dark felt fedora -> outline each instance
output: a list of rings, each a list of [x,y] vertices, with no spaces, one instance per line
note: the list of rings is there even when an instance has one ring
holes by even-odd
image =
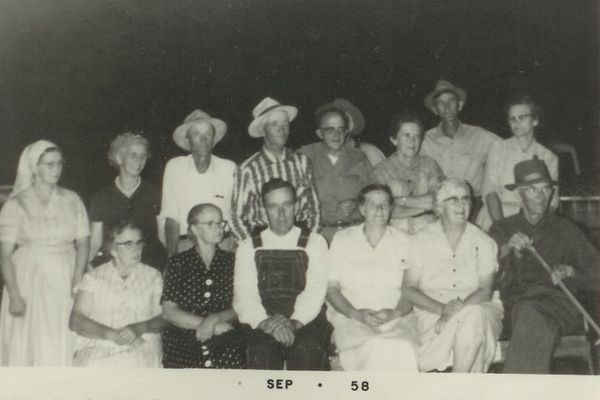
[[[514,168],[514,177],[515,183],[506,185],[505,188],[511,191],[519,187],[545,181],[553,185],[558,185],[558,182],[552,180],[546,165],[546,164],[535,156],[531,159],[517,163]]]

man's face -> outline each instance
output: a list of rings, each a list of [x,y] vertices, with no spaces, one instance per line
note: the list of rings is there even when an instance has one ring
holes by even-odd
[[[438,203],[437,208],[442,220],[451,225],[462,225],[467,223],[471,208],[471,198],[469,190],[462,186],[452,185],[447,187],[443,196],[444,200]]]
[[[522,205],[526,212],[532,214],[542,215],[546,213],[549,207],[549,203],[554,191],[554,189],[549,182],[541,182],[535,183],[517,188],[521,199]]]
[[[463,102],[459,100],[455,94],[451,92],[446,92],[439,95],[434,101],[433,105],[435,110],[435,114],[441,119],[447,122],[452,122],[458,119],[458,113],[462,110]]]
[[[192,153],[199,155],[206,156],[210,155],[211,152],[214,145],[214,140],[215,132],[213,126],[207,122],[199,122],[192,125],[188,130],[187,137]]]
[[[285,147],[289,134],[289,118],[286,112],[281,110],[278,110],[268,115],[263,127],[265,134],[264,139],[265,143],[277,149],[282,149]]]
[[[380,190],[375,190],[366,194],[364,203],[358,208],[365,219],[365,223],[367,226],[380,227],[386,225],[389,219],[391,210],[390,199],[387,192]]]
[[[278,235],[285,235],[293,228],[294,222],[294,211],[295,203],[293,193],[287,188],[281,188],[269,192],[265,197],[264,202],[270,229]]]
[[[532,115],[530,106],[526,104],[518,104],[510,107],[508,111],[508,121],[513,135],[517,137],[522,136],[533,135],[534,130],[538,123],[538,120]]]
[[[344,144],[348,135],[348,131],[343,119],[339,114],[332,112],[324,115],[321,119],[320,125],[317,130],[317,134],[324,142],[328,148],[333,151],[339,151]]]

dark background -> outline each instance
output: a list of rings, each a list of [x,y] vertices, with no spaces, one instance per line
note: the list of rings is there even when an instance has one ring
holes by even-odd
[[[598,117],[598,2],[591,0],[430,0],[327,1],[247,0],[224,1],[158,0],[131,1],[85,0],[0,1],[0,184],[13,184],[18,156],[25,146],[38,138],[52,139],[64,149],[67,161],[62,184],[79,192],[85,200],[117,174],[106,164],[107,145],[116,134],[133,129],[142,129],[151,141],[154,156],[145,170],[146,177],[160,184],[164,163],[172,156],[182,154],[170,139],[173,129],[196,107],[228,122],[229,132],[214,153],[239,162],[258,149],[261,142],[246,135],[252,109],[265,95],[299,107],[301,113],[292,125],[291,147],[315,141],[312,111],[319,105],[336,97],[346,97],[362,109],[368,120],[364,138],[389,154],[391,150],[384,131],[393,113],[407,106],[422,112],[429,127],[437,121],[424,109],[423,98],[441,76],[465,88],[469,96],[461,117],[465,122],[481,125],[506,138],[509,134],[502,105],[508,95],[522,89],[538,97],[546,112],[539,134],[542,142],[553,137],[575,144],[582,160],[584,175],[581,181],[597,185],[599,136]]]

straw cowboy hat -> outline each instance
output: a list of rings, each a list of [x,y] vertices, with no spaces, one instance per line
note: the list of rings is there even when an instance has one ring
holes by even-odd
[[[549,182],[552,185],[558,185],[558,182],[552,180],[549,173],[546,165],[543,160],[539,160],[535,155],[532,159],[520,162],[516,164],[513,171],[515,183],[506,185],[505,188],[511,191],[519,187],[545,181]]]
[[[254,108],[252,112],[254,119],[249,125],[248,130],[250,136],[256,138],[263,137],[264,135],[263,126],[267,116],[276,111],[284,111],[288,115],[290,122],[297,116],[298,110],[296,107],[287,105],[282,105],[276,100],[269,97],[266,97]]]
[[[467,94],[462,88],[454,86],[454,85],[447,81],[441,79],[437,81],[437,82],[434,90],[427,95],[424,100],[424,103],[427,109],[428,109],[433,113],[435,113],[434,105],[434,101],[437,96],[443,93],[447,92],[454,93],[460,101],[464,103],[466,102]]]
[[[187,151],[191,151],[190,145],[187,138],[187,130],[194,124],[200,122],[205,122],[211,124],[215,130],[214,141],[215,145],[223,138],[227,130],[227,126],[225,122],[219,119],[210,117],[210,115],[199,109],[196,109],[184,119],[184,123],[176,128],[173,134],[173,141],[181,148]]]
[[[315,112],[315,114],[319,114],[323,110],[329,108],[336,108],[344,112],[348,116],[349,120],[349,134],[352,136],[357,136],[361,134],[365,127],[365,119],[363,114],[356,106],[346,99],[342,98],[337,98],[331,102],[319,107]]]

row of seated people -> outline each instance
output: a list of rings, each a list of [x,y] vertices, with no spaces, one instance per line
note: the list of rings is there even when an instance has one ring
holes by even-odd
[[[496,223],[490,233],[496,242],[467,221],[471,206],[470,187],[463,181],[450,179],[438,185],[434,193],[434,208],[439,219],[412,237],[388,225],[394,197],[387,186],[374,184],[361,189],[357,202],[365,223],[338,232],[329,251],[322,236],[294,226],[296,201],[294,186],[278,178],[265,184],[261,192],[269,227],[240,243],[235,259],[232,254],[215,247],[223,240],[225,224],[220,209],[207,203],[194,207],[188,218],[189,234],[196,246],[170,259],[166,271],[164,292],[160,273],[140,263],[143,244],[141,231],[129,222],[109,230],[108,243],[112,260],[94,269],[75,285],[76,295],[68,326],[79,333],[74,364],[79,365],[139,365],[156,366],[161,364],[159,334],[167,320],[170,324],[162,335],[165,367],[240,367],[278,369],[287,361],[287,369],[328,369],[327,352],[332,321],[342,364],[346,369],[388,369],[409,371],[443,369],[452,364],[455,371],[485,371],[489,365],[501,327],[502,303],[491,300],[492,279],[497,268],[497,252],[504,268],[499,279],[503,303],[511,316],[512,342],[506,365],[507,372],[542,372],[549,367],[549,358],[557,336],[577,328],[577,312],[553,284],[557,279],[572,278],[575,285],[587,288],[598,288],[598,256],[580,232],[570,224],[547,211],[555,182],[551,180],[544,163],[536,159],[518,164],[510,190],[517,190],[523,201],[523,213]],[[23,321],[36,322],[9,292],[8,313],[2,312],[3,332]],[[555,266],[554,276],[550,277],[523,252],[533,241]],[[3,336],[3,350],[17,361],[24,346],[28,338]],[[17,249],[22,257],[43,249],[39,245]],[[46,362],[62,349],[45,349]],[[323,307],[325,292],[331,308],[327,319]],[[66,249],[55,249],[54,267]],[[67,350],[72,345],[67,334],[61,338]],[[37,290],[49,282],[33,282]],[[39,267],[42,260],[29,259]],[[71,352],[64,361],[73,361]],[[63,328],[55,326],[54,335]]]

